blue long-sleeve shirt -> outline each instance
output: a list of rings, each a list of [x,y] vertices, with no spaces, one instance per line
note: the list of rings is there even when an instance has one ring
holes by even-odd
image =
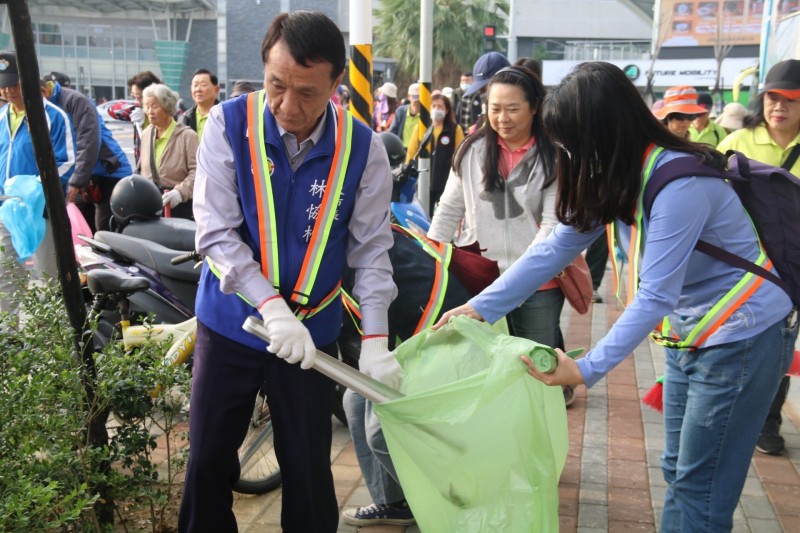
[[[644,217],[643,252],[639,276],[639,289],[632,301],[604,338],[577,363],[586,385],[591,387],[631,352],[665,316],[669,316],[670,326],[684,339],[713,305],[744,276],[745,272],[694,250],[695,243],[701,239],[754,262],[760,253],[755,232],[738,198],[730,185],[717,178],[687,177],[670,182],[655,198],[649,219]],[[559,224],[547,238],[533,246],[494,283],[469,302],[486,321],[494,322],[519,305],[542,284],[559,272],[605,230],[601,226],[589,233],[579,233],[574,228]],[[742,340],[758,334],[785,317],[793,306],[784,291],[769,281],[763,281],[758,290],[703,343],[704,347]],[[628,250],[631,228],[619,221],[621,250]],[[684,154],[664,151],[657,160],[655,167]]]
[[[9,116],[10,103],[0,109],[0,191],[5,180],[17,175],[40,175],[33,150],[33,146],[28,127],[28,120],[25,116],[16,132],[12,135]],[[64,187],[74,171],[75,159],[75,143],[68,116],[63,110],[43,98],[44,109],[59,176]]]

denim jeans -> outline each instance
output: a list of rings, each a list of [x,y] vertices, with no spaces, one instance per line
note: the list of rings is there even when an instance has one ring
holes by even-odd
[[[562,291],[558,288],[535,293],[519,306],[507,315],[509,330],[513,336],[525,338],[552,347],[558,347],[561,340],[560,323],[560,315],[564,302],[564,296]]]
[[[366,485],[374,503],[378,504],[395,503],[404,499],[404,493],[397,479],[397,475],[388,452],[386,442],[377,417],[372,408],[372,403],[348,388],[344,393],[343,404],[352,440],[357,457]]]
[[[663,474],[668,485],[661,527],[662,532],[719,532],[732,530],[732,517],[740,496],[758,436],[779,383],[791,363],[797,331],[797,322],[792,313],[790,325],[788,319],[779,322],[749,339],[692,351],[666,348],[666,377],[664,383],[664,418],[666,441],[661,463]]]

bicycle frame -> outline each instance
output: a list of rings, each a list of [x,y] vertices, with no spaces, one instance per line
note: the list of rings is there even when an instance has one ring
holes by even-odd
[[[148,340],[163,342],[171,338],[175,340],[167,351],[164,358],[164,365],[182,365],[193,352],[196,341],[197,319],[194,317],[178,324],[132,325],[129,319],[120,320],[120,326],[124,348],[127,350],[143,344]]]

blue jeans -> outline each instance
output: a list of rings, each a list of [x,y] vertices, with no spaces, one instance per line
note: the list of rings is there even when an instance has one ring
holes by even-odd
[[[552,347],[558,347],[561,340],[560,323],[560,315],[564,302],[564,294],[559,288],[537,292],[527,299],[522,305],[510,312],[507,316],[510,333],[515,336],[527,339]]]
[[[344,393],[343,405],[346,415],[351,436],[356,454],[364,479],[373,502],[377,504],[396,503],[405,498],[387,448],[386,442],[377,417],[372,408],[372,403],[348,388]]]
[[[693,351],[666,349],[666,376],[664,384],[664,418],[666,441],[661,463],[663,474],[668,485],[661,527],[662,532],[719,532],[732,530],[732,517],[740,496],[758,436],[780,381],[791,363],[797,331],[797,320],[791,315],[792,319],[778,322],[763,332],[748,339]]]

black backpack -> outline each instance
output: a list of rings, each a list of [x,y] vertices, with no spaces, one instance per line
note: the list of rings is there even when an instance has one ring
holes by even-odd
[[[408,231],[398,225],[392,225],[394,242],[389,254],[393,269],[393,279],[398,290],[397,296],[388,309],[390,347],[394,347],[394,341],[398,339],[402,341],[412,337],[430,298],[439,263],[434,257],[430,255]],[[358,330],[360,326],[358,318],[350,314],[346,304],[343,311],[343,326],[338,342],[340,349],[347,358],[357,360],[360,347],[361,334]],[[440,311],[436,316],[437,320],[448,310],[466,303],[473,295],[465,286],[453,271],[451,259],[450,275]],[[355,279],[354,271],[348,268],[345,272],[342,287],[346,293],[351,294]]]
[[[725,172],[706,165],[696,156],[679,157],[661,165],[650,177],[643,193],[643,206],[647,217],[655,198],[664,186],[675,179],[688,176],[717,177],[730,182],[752,220],[768,256],[772,261],[781,278],[753,263],[714,245],[701,240],[696,244],[695,249],[717,259],[765,278],[782,288],[791,298],[795,306],[800,307],[800,179],[784,168],[771,166],[745,157],[742,153],[730,150],[727,154],[728,168]],[[796,146],[789,158],[793,163],[799,151]],[[788,159],[784,166],[791,167]]]

